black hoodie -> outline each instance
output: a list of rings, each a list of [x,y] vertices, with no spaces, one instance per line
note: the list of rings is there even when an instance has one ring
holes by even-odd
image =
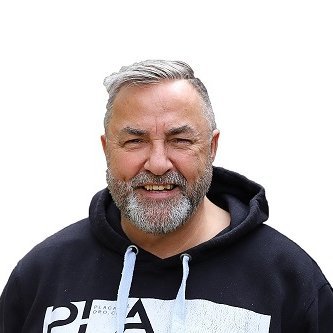
[[[214,168],[213,180],[208,196],[210,200],[231,213],[231,225],[212,239],[186,251],[186,256],[176,255],[163,260],[139,248],[131,251],[131,243],[120,227],[120,214],[106,188],[96,194],[92,200],[88,218],[69,226],[38,245],[20,261],[14,270],[3,292],[0,302],[0,333],[106,333],[120,331],[119,327],[127,332],[167,332],[278,333],[333,332],[333,294],[332,289],[317,265],[300,247],[275,230],[263,224],[268,217],[268,207],[263,188],[240,175],[220,168]]]

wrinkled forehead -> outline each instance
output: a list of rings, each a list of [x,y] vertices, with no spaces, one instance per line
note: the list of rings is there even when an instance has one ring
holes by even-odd
[[[203,112],[204,106],[201,97],[194,87],[185,80],[172,80],[154,84],[132,85],[123,86],[118,93],[114,100],[112,115],[109,125],[113,128],[118,126],[140,128],[141,125],[146,128],[154,124],[163,124],[168,127],[184,126],[197,127],[209,124]]]
[[[155,96],[161,101],[169,102],[174,100],[179,102],[186,103],[191,103],[192,101],[196,103],[200,103],[202,101],[201,97],[196,89],[186,80],[163,80],[159,82],[148,83],[128,83],[122,86],[119,90],[114,99],[113,106],[120,100],[124,103],[124,100],[128,100],[142,97],[142,98]]]

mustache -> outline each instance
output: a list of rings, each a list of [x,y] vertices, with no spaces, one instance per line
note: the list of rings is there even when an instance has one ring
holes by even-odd
[[[149,184],[155,184],[159,185],[166,184],[173,184],[183,188],[185,187],[187,182],[184,176],[179,173],[175,171],[169,171],[166,173],[160,176],[155,175],[151,173],[143,171],[144,172],[141,172],[135,176],[130,180],[130,185],[134,188],[143,186]]]

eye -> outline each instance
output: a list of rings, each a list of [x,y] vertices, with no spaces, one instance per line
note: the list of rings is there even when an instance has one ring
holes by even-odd
[[[127,144],[137,144],[143,142],[143,140],[141,139],[130,139],[132,140],[128,140],[124,143]]]
[[[144,140],[139,138],[134,138],[136,139],[130,139],[123,142],[122,146],[126,148],[135,148],[139,147],[145,142]]]
[[[191,139],[178,137],[176,138],[174,138],[170,140],[172,144],[176,145],[177,146],[187,146],[192,144],[194,142]]]

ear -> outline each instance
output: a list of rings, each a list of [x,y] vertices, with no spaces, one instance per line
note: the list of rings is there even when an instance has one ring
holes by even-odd
[[[218,142],[220,134],[219,130],[215,129],[213,132],[211,142],[211,155],[212,161],[214,161],[216,154],[218,146]]]
[[[103,135],[101,135],[101,141],[103,149],[105,156],[107,155],[107,139],[105,134]]]

